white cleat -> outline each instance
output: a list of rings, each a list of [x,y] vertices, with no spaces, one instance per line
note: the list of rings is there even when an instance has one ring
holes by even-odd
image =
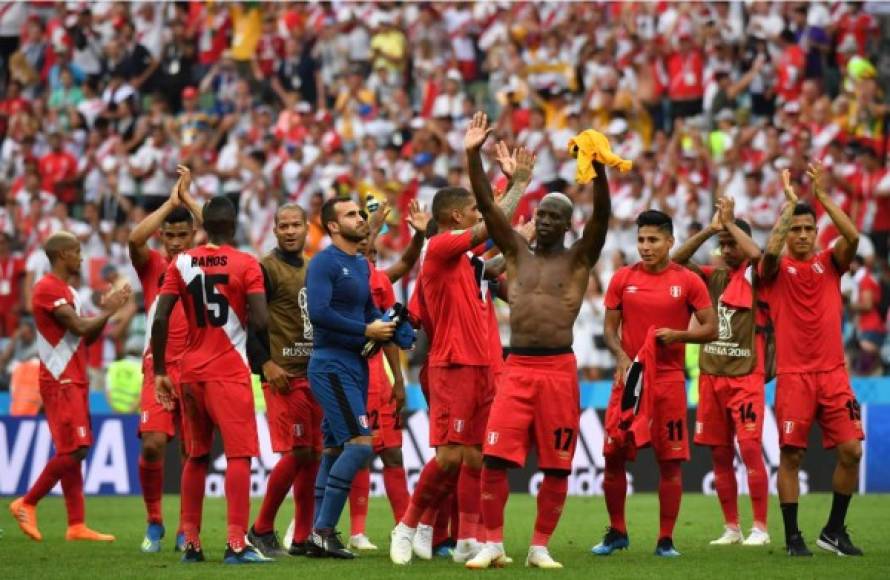
[[[485,569],[493,567],[499,568],[507,565],[507,560],[502,543],[497,543],[487,542],[475,557],[465,563],[465,567],[469,569]]]
[[[483,545],[475,539],[466,539],[462,540],[458,540],[455,547],[452,552],[452,558],[454,562],[463,564],[474,558],[479,553],[483,546]]]
[[[710,545],[727,545],[740,544],[745,540],[739,528],[732,528],[727,526],[721,536],[717,539],[710,542]]]
[[[414,535],[412,545],[414,555],[423,560],[431,560],[433,556],[433,548],[432,544],[434,532],[433,526],[423,524],[419,524]]]
[[[292,544],[295,531],[295,521],[296,520],[292,519],[285,533],[283,545],[286,551]]]
[[[410,563],[412,558],[413,552],[412,545],[417,529],[409,527],[400,522],[391,533],[390,557],[392,562],[397,565],[406,565]]]
[[[554,560],[550,554],[548,548],[545,546],[530,546],[526,560],[525,567],[534,567],[544,569],[559,569],[564,568],[562,564]]]
[[[371,542],[367,535],[362,533],[350,537],[347,547],[360,551],[375,551],[379,548]]]
[[[748,537],[743,542],[743,546],[762,546],[769,545],[771,541],[769,533],[756,527],[753,527],[750,532]]]

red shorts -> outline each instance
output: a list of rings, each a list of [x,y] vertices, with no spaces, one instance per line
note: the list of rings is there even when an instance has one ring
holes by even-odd
[[[453,366],[430,366],[428,373],[430,396],[430,446],[435,447],[449,444],[460,445],[482,445],[494,393],[493,376],[489,366]]]
[[[172,412],[166,409],[156,400],[155,377],[152,365],[148,364],[143,366],[143,384],[141,393],[139,434],[150,432],[164,433],[170,438],[174,437],[178,428],[181,433],[183,428],[180,403]],[[176,390],[179,391],[179,372],[177,366],[169,366],[168,372]]]
[[[520,466],[524,464],[532,442],[537,448],[539,468],[570,471],[576,446],[580,421],[580,390],[578,380],[576,359],[572,353],[546,356],[510,355],[498,381],[497,388],[488,423],[483,451],[485,455],[500,458]]]
[[[688,460],[690,456],[688,436],[686,390],[685,381],[659,381],[653,388],[648,420],[649,434],[639,447],[652,445],[657,461],[681,460]],[[606,433],[615,428],[620,420],[621,414],[620,406],[623,386],[614,385],[612,390],[606,414]],[[632,445],[619,446],[608,435],[604,441],[603,454],[608,455],[623,453],[628,460],[635,460],[637,447]]]
[[[310,391],[308,378],[290,378],[290,392],[281,395],[263,383],[263,393],[265,401],[270,435],[273,451],[280,453],[286,453],[297,447],[309,447],[320,453],[323,449],[321,427],[323,416],[322,410]]]
[[[784,373],[777,376],[775,409],[780,446],[807,448],[809,432],[814,421],[818,422],[823,432],[822,445],[828,449],[845,442],[864,439],[859,405],[850,386],[848,373],[843,366],[830,371],[803,373]]]
[[[253,394],[250,382],[227,382],[214,381],[181,384],[184,422],[184,439],[187,454],[191,457],[201,457],[210,454],[215,426],[219,429],[222,439],[225,456],[231,458],[258,456],[259,448]]]
[[[401,418],[396,411],[396,405],[392,397],[392,386],[385,370],[382,353],[369,360],[369,382],[367,410],[370,427],[372,431],[374,452],[379,455],[385,448],[402,448],[402,429]]]
[[[89,447],[92,443],[92,438],[88,399],[89,395],[89,384],[63,383],[54,382],[46,383],[41,381],[39,388],[41,397],[43,401],[43,408],[57,454],[70,454],[82,447]]]
[[[741,440],[751,440],[760,442],[762,438],[763,418],[765,405],[764,388],[764,375],[759,373],[732,377],[718,376],[702,373],[699,379],[699,399],[694,440],[696,444],[713,446],[732,445],[734,436]]]

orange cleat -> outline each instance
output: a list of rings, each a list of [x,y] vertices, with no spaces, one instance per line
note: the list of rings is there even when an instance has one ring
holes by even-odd
[[[37,526],[36,506],[32,506],[25,503],[23,497],[15,500],[10,504],[9,509],[12,516],[17,522],[23,533],[35,541],[42,541],[42,535]]]
[[[69,526],[66,532],[66,541],[87,541],[110,542],[115,541],[115,535],[99,533],[89,528],[84,524],[77,524],[72,526]]]

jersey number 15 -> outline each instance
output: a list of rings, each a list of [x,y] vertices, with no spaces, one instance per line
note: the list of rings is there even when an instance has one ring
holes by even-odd
[[[225,296],[218,291],[216,284],[228,284],[229,278],[228,274],[213,274],[197,276],[186,286],[194,303],[196,322],[199,327],[206,327],[208,317],[211,326],[220,327],[227,323],[229,315],[229,303]]]

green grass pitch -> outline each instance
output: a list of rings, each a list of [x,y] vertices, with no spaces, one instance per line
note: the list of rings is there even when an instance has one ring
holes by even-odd
[[[848,519],[853,540],[866,552],[865,558],[842,558],[818,550],[814,542],[828,512],[829,494],[806,495],[801,504],[801,527],[816,557],[792,561],[784,555],[781,519],[775,498],[771,498],[770,524],[774,544],[764,548],[712,547],[707,544],[723,530],[717,498],[685,494],[674,540],[683,557],[671,561],[653,556],[657,532],[657,496],[650,494],[629,496],[628,509],[631,549],[608,557],[593,557],[588,549],[599,540],[607,521],[602,497],[570,498],[550,547],[553,555],[567,567],[561,571],[528,570],[523,565],[534,519],[535,501],[527,495],[511,496],[506,517],[506,548],[516,562],[506,569],[474,572],[446,560],[416,562],[406,567],[393,567],[388,558],[389,532],[393,524],[386,499],[372,499],[368,521],[368,534],[381,550],[353,561],[313,560],[289,557],[268,565],[228,566],[221,564],[225,533],[225,503],[220,499],[206,500],[202,538],[208,563],[182,566],[172,550],[179,498],[166,495],[164,507],[169,531],[161,554],[141,554],[139,548],[144,528],[144,514],[141,498],[87,498],[87,522],[95,529],[116,534],[117,541],[109,545],[64,542],[65,516],[62,498],[49,498],[41,503],[38,514],[44,541],[36,544],[23,536],[8,513],[9,498],[1,499],[0,579],[99,578],[267,578],[353,580],[412,578],[427,580],[489,575],[504,579],[552,576],[564,578],[657,578],[686,579],[773,578],[830,578],[840,580],[858,580],[864,578],[890,578],[890,495],[855,496]],[[292,512],[289,499],[277,522],[282,536]],[[740,499],[743,523],[750,523],[750,509],[745,496]],[[253,501],[251,516],[257,513],[259,501]],[[340,529],[349,530],[345,520]]]

